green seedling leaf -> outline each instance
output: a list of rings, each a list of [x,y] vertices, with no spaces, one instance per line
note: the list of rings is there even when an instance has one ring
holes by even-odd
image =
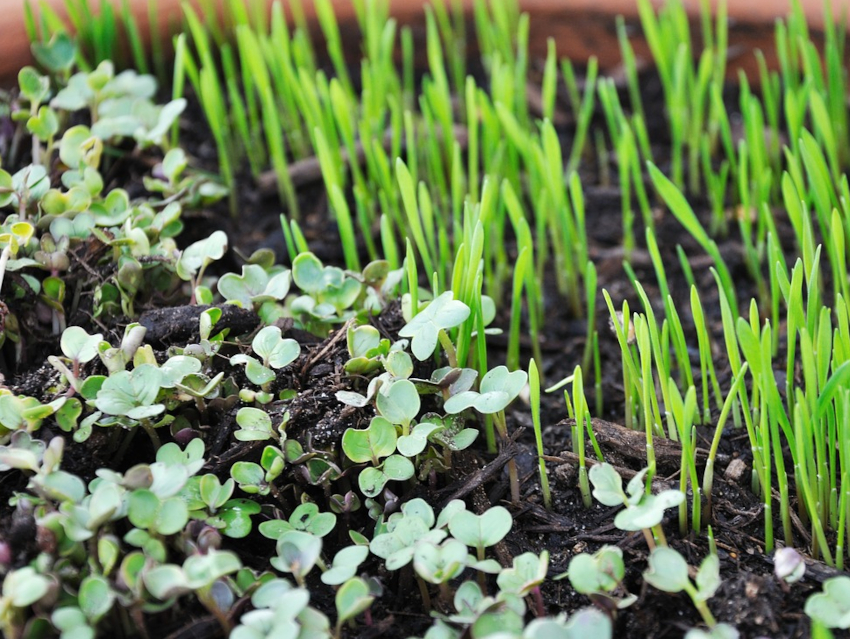
[[[76,429],[78,421],[83,409],[82,404],[77,398],[69,398],[55,414],[55,418],[58,426],[65,432],[70,432]]]
[[[399,336],[411,338],[411,349],[415,357],[421,361],[428,359],[433,354],[438,342],[440,330],[446,330],[457,326],[464,322],[469,316],[470,310],[468,306],[462,302],[454,299],[452,291],[446,291],[430,302],[427,307],[414,316],[412,320],[399,331]]]
[[[278,556],[270,559],[272,566],[282,572],[290,573],[302,580],[312,569],[319,558],[322,547],[322,539],[303,531],[290,531],[283,534],[277,541],[277,550]]]
[[[369,551],[368,546],[355,545],[344,548],[337,553],[334,557],[331,567],[321,575],[322,582],[329,585],[339,585],[354,577],[361,563],[368,557]]]
[[[342,439],[343,451],[350,460],[355,463],[366,463],[370,462],[377,464],[379,460],[392,454],[396,450],[397,434],[394,425],[384,417],[377,416],[372,419],[368,428],[364,430],[348,429],[344,432]]]
[[[261,506],[255,501],[248,499],[240,499],[238,498],[229,500],[223,504],[217,516],[223,523],[225,527],[220,530],[226,536],[237,539],[246,537],[250,532],[252,528],[251,516],[261,513]]]
[[[450,521],[457,513],[466,510],[466,505],[463,500],[457,499],[452,500],[442,509],[436,522],[436,528],[447,528]]]
[[[230,364],[235,365],[246,364],[246,375],[251,382],[259,386],[262,386],[271,382],[275,379],[275,375],[274,371],[266,367],[254,357],[243,354],[235,354],[230,359]]]
[[[95,624],[109,612],[115,600],[115,594],[110,587],[109,583],[104,577],[97,575],[88,575],[81,583],[78,595],[78,600],[80,608],[90,623]]]
[[[170,535],[181,531],[188,521],[189,517],[188,509],[185,501],[178,497],[170,497],[162,500],[152,491],[142,489],[131,492],[128,504],[128,517],[133,525],[163,535]]]
[[[684,639],[739,639],[740,634],[736,628],[726,623],[719,623],[708,630],[704,630],[697,628],[690,629],[686,634]]]
[[[335,310],[339,311],[350,306],[359,295],[362,287],[358,281],[345,276],[345,272],[336,267],[324,266],[316,256],[309,252],[302,252],[293,260],[292,267],[293,280],[299,288],[310,296],[328,302]]]
[[[162,172],[171,183],[176,183],[180,176],[188,165],[188,160],[185,152],[178,147],[168,151],[164,157],[162,163]],[[226,236],[225,238],[225,247],[226,245]]]
[[[374,468],[370,467],[362,470],[357,478],[357,484],[365,496],[369,497],[377,497],[387,484],[388,478],[380,468]]]
[[[447,537],[446,531],[439,529],[432,530],[426,521],[417,516],[405,516],[398,521],[390,532],[378,534],[372,541],[369,546],[372,553],[381,558],[385,559],[387,569],[393,571],[400,569],[412,560],[414,549],[420,540],[437,544]]]
[[[393,480],[406,480],[413,476],[415,471],[412,463],[406,458],[400,455],[392,455],[385,460],[383,468],[368,467],[363,470],[358,477],[358,484],[365,497],[375,497],[381,492],[388,481]]]
[[[271,520],[261,523],[259,529],[264,536],[271,539],[278,539],[285,533],[292,530],[297,530],[310,533],[318,537],[324,537],[332,531],[336,524],[336,515],[328,512],[320,513],[318,507],[315,503],[309,502],[300,505],[293,511],[288,520]]]
[[[627,498],[622,488],[622,479],[615,469],[609,463],[603,463],[592,466],[589,472],[589,478],[594,487],[593,496],[602,504],[608,506],[615,506],[622,505]]]
[[[49,592],[52,584],[51,580],[44,576],[39,574],[31,567],[27,566],[8,573],[3,582],[2,593],[4,598],[16,608],[24,608],[37,602]]]
[[[0,169],[0,208],[7,206],[12,201],[14,192],[12,176],[6,171]]]
[[[56,134],[59,130],[59,122],[56,114],[54,110],[47,106],[41,106],[38,110],[37,114],[30,117],[27,122],[27,129],[40,140],[46,142],[50,141]]]
[[[190,375],[199,373],[202,367],[201,361],[194,357],[183,355],[177,355],[169,358],[160,368],[161,377],[160,388],[174,388],[186,377]]]
[[[444,405],[446,412],[450,414],[459,413],[469,408],[473,408],[484,414],[491,414],[501,412],[517,397],[527,381],[527,372],[520,370],[511,372],[504,366],[498,366],[490,371],[482,378],[479,392],[469,391],[462,392],[449,398]]]
[[[398,379],[382,386],[377,394],[376,403],[379,413],[392,423],[402,425],[406,430],[412,420],[418,415],[421,405],[419,394],[414,384],[406,379]]]
[[[641,471],[634,475],[627,485],[626,490],[628,496],[627,500],[628,504],[633,505],[639,503],[645,494],[645,484],[644,479],[648,472],[648,468],[641,469]]]
[[[220,551],[212,550],[204,554],[195,554],[187,558],[183,565],[183,569],[189,588],[196,590],[212,585],[215,581],[227,575],[238,571],[242,566],[241,562],[235,553],[228,551]]]
[[[468,555],[466,545],[458,540],[449,538],[439,545],[433,543],[423,542],[416,545],[413,555],[413,565],[417,575],[424,580],[433,584],[438,584],[446,582],[458,576],[465,569]]]
[[[343,584],[336,593],[335,602],[338,617],[337,626],[339,627],[344,623],[352,619],[370,607],[375,598],[371,593],[369,586],[366,581],[358,577],[352,577]]]
[[[625,576],[625,569],[622,557],[622,551],[619,547],[606,545],[592,555],[585,553],[577,555],[571,559],[567,573],[560,574],[556,579],[568,576],[571,584],[577,592],[587,595],[597,593],[608,593],[616,589]]]
[[[629,506],[624,510],[620,511],[615,518],[615,524],[620,530],[634,531],[651,528],[661,522],[666,509],[677,506],[685,500],[685,494],[678,490],[667,490],[655,495],[644,495],[639,504]]]
[[[696,598],[700,601],[706,601],[713,596],[721,584],[719,556],[711,552],[703,561],[697,574],[696,579],[697,593]]]
[[[220,230],[213,233],[205,239],[193,243],[182,252],[176,264],[176,270],[179,277],[186,281],[190,281],[203,269],[212,262],[221,259],[227,250],[228,240],[226,233]],[[180,149],[176,149],[169,152],[166,156],[166,161],[174,151]]]
[[[444,429],[444,425],[428,422],[422,422],[414,427],[411,431],[410,435],[402,436],[398,438],[397,446],[398,452],[407,457],[414,457],[422,452],[428,444],[428,440],[431,435]]]
[[[823,591],[810,596],[807,600],[804,608],[807,615],[828,628],[850,629],[850,577],[839,576],[826,580],[823,585]]]
[[[227,480],[223,485],[215,474],[207,474],[200,478],[199,485],[199,495],[201,499],[213,513],[223,506],[230,498],[233,492],[235,485],[232,478]]]
[[[850,380],[850,362],[843,362],[832,374],[824,386],[817,400],[817,417],[822,417],[837,393],[841,389],[846,389]]]
[[[394,350],[387,355],[384,362],[384,369],[393,377],[399,379],[408,379],[412,374],[414,369],[412,360],[406,352],[401,350]]]
[[[544,549],[539,556],[531,552],[527,552],[515,557],[511,568],[504,569],[498,574],[497,583],[501,591],[515,594],[524,597],[545,580],[548,569],[549,559],[549,552]]]
[[[512,518],[509,511],[501,506],[494,506],[480,515],[476,515],[470,511],[464,510],[457,512],[448,522],[449,531],[454,538],[463,542],[468,546],[475,548],[485,548],[495,545],[505,537],[512,527]]]
[[[29,66],[25,66],[18,72],[18,82],[21,94],[32,104],[40,104],[47,98],[50,88],[50,80],[48,76],[43,76],[37,72],[36,68]]]
[[[540,618],[532,620],[525,629],[523,633],[523,639],[586,639],[590,637],[597,639],[610,639],[613,635],[613,627],[611,618],[596,607],[581,609],[566,620],[564,614],[554,618]]]
[[[655,587],[666,592],[675,593],[682,591],[689,585],[688,564],[678,552],[668,547],[659,546],[653,550],[648,560],[649,568],[643,574],[644,580]]]
[[[94,639],[95,635],[95,630],[90,626],[86,616],[80,608],[73,606],[64,606],[53,611],[50,618],[51,622],[61,633],[60,637],[64,639],[70,638],[77,639]]]
[[[400,455],[391,455],[384,460],[383,471],[389,481],[404,481],[411,478],[414,474],[414,468],[412,462],[406,458]]]
[[[381,338],[379,330],[373,326],[367,324],[359,327],[349,326],[347,333],[347,344],[349,355],[353,358],[370,356],[370,352],[378,348],[381,342]]]
[[[187,577],[180,566],[169,564],[156,566],[143,574],[143,578],[146,589],[155,597],[163,601],[186,592],[189,589]]]
[[[14,468],[20,470],[25,470],[33,472],[38,472],[46,447],[45,443],[38,439],[34,439],[26,430],[17,430],[12,433],[9,445],[0,446],[0,472],[4,472]],[[4,425],[10,422],[4,421]]]
[[[296,340],[282,337],[281,329],[275,326],[267,326],[260,330],[252,341],[252,350],[262,358],[264,364],[274,369],[280,369],[292,363],[300,355],[300,346]]]
[[[239,409],[236,416],[236,422],[241,428],[233,434],[238,441],[263,441],[273,437],[272,424],[270,416],[265,411],[251,407],[244,407]]]
[[[174,466],[183,467],[188,475],[193,475],[199,471],[203,466],[205,462],[204,456],[205,446],[202,439],[197,438],[192,440],[182,450],[178,444],[171,442],[165,444],[157,451],[156,458],[156,462],[169,466]]]
[[[268,494],[269,488],[265,480],[265,472],[261,466],[252,462],[235,462],[231,468],[231,476],[238,484],[241,490],[250,494],[258,494],[263,495]]]
[[[165,409],[164,405],[154,403],[161,387],[163,375],[159,368],[149,364],[144,364],[135,368],[132,372],[122,371],[109,376],[104,382],[97,394],[95,404],[100,411],[109,415],[119,415],[138,420],[152,418],[162,413]]]
[[[32,42],[31,49],[33,54],[38,63],[47,69],[53,72],[65,72],[71,69],[75,60],[76,50],[76,45],[69,35],[63,31],[57,31],[47,43],[41,42]]]
[[[89,128],[84,125],[76,125],[66,130],[59,145],[59,155],[62,162],[71,169],[81,169],[85,167],[98,168],[103,148],[103,143],[100,138],[94,136]],[[104,204],[108,206],[108,201]]]
[[[290,286],[290,271],[283,271],[271,277],[261,266],[254,264],[249,264],[242,267],[242,275],[238,276],[232,273],[227,273],[220,278],[217,285],[220,294],[229,302],[237,302],[245,308],[251,308],[264,302],[280,300],[286,297]]]

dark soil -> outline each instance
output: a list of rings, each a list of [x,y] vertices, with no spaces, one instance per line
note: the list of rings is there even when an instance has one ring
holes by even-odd
[[[685,595],[669,595],[644,585],[641,575],[649,552],[641,533],[624,534],[613,526],[615,510],[597,504],[585,509],[577,485],[577,464],[570,453],[570,427],[561,395],[544,396],[544,436],[554,503],[551,512],[543,508],[528,406],[516,401],[508,417],[509,430],[519,435],[498,454],[486,453],[482,440],[456,458],[450,475],[416,487],[394,486],[402,500],[421,495],[437,508],[452,498],[463,497],[478,512],[500,502],[511,510],[515,524],[507,539],[493,550],[496,558],[507,565],[520,552],[549,550],[551,556],[550,577],[565,571],[572,556],[610,543],[622,547],[627,568],[625,587],[640,599],[616,617],[615,638],[678,637],[702,621]],[[809,637],[809,621],[802,611],[805,599],[835,572],[812,559],[804,580],[790,588],[773,576],[772,558],[764,553],[763,505],[749,489],[751,458],[746,433],[727,426],[716,473],[711,524],[721,564],[723,586],[708,604],[718,620],[736,625],[743,637]],[[288,334],[302,342],[302,356],[278,376],[275,390],[296,389],[296,398],[273,406],[276,415],[289,411],[288,437],[298,441],[314,459],[336,459],[343,430],[366,426],[374,409],[343,406],[334,396],[338,390],[363,390],[367,382],[346,376],[342,370],[347,357],[342,330],[322,340],[284,326]],[[622,268],[620,192],[614,187],[601,184],[595,158],[585,158],[583,173],[591,256],[598,270],[599,290],[607,289],[617,304],[626,298],[634,310],[641,305]],[[270,248],[285,262],[277,199],[244,177],[239,186],[239,220],[232,220],[223,208],[187,215],[183,246],[221,227],[244,256],[261,247]],[[608,326],[607,309],[600,293],[596,321],[601,342],[603,411],[596,423],[604,456],[627,476],[646,465],[641,434],[623,430],[624,404],[619,346]],[[424,633],[433,620],[423,607],[409,570],[387,575],[371,557],[362,570],[383,580],[384,594],[372,607],[373,626],[360,625],[346,636],[403,638]],[[674,249],[680,243],[690,258],[716,345],[722,346],[718,298],[704,253],[671,215],[658,210],[657,233],[673,296],[681,308],[688,308],[688,289]],[[584,352],[585,320],[573,317],[555,291],[554,281],[546,281],[546,321],[541,340],[545,382],[552,383],[570,374]],[[207,471],[227,477],[233,461],[258,460],[263,445],[233,440],[236,400],[215,400],[200,417],[208,452]],[[83,446],[67,441],[65,469],[89,480],[101,466],[122,468],[153,457],[150,445],[140,436],[132,453],[116,460],[114,438],[97,431]],[[343,262],[321,182],[302,185],[303,229],[313,251],[326,263]],[[0,480],[0,533],[12,546],[17,566],[30,561],[38,548],[32,518],[7,505],[8,497],[26,485],[19,473],[5,473]],[[8,385],[18,392],[39,396],[57,379],[54,370],[40,362],[58,346],[34,321],[25,368],[18,372],[5,367]],[[289,467],[277,485],[277,494],[262,498],[265,518],[289,514],[305,493],[327,510],[328,488],[311,480],[306,463]],[[187,343],[197,325],[198,307],[142,309],[149,340],[157,350]],[[184,604],[148,619],[150,635],[179,638],[220,636],[220,628],[203,609]],[[651,139],[662,144],[654,151],[663,159],[666,132],[659,83],[650,76],[643,84]],[[671,510],[664,527],[670,544],[696,566],[709,551],[706,534],[679,536],[675,512]],[[266,569],[275,544],[255,531],[247,539],[223,541],[251,567]],[[590,603],[563,581],[547,581],[542,590],[548,614],[567,613]],[[756,293],[743,265],[741,243],[732,235],[719,242],[743,302]],[[373,524],[363,509],[339,518],[337,530],[324,540],[328,557],[348,541],[349,527],[371,537]],[[662,308],[649,255],[640,243],[630,261],[656,309]],[[678,448],[672,441],[658,457],[657,486],[678,487]],[[195,129],[186,152],[208,169],[217,166],[210,137]],[[259,318],[231,308],[222,320],[235,336],[253,331]],[[515,457],[523,479],[521,504],[510,504],[505,462]],[[395,336],[402,324],[399,309],[393,306],[373,322],[386,335]],[[328,587],[316,587],[311,603],[334,617],[334,605]],[[343,493],[356,483],[356,468],[342,467],[332,491]],[[504,359],[505,340],[489,339],[491,366]],[[740,479],[725,479],[726,465],[739,458],[747,467]],[[787,219],[777,214],[782,243],[788,251],[794,244]],[[717,371],[723,387],[728,388],[729,371],[718,347]],[[795,546],[807,549],[810,540],[803,525],[795,527]],[[240,261],[233,253],[216,267],[237,271]],[[689,312],[681,312],[690,344],[695,344]],[[702,448],[707,449],[714,428],[699,429]],[[71,321],[93,329],[89,315],[82,313]],[[124,330],[119,323],[102,328],[117,336]],[[39,435],[48,438],[59,432],[46,424]],[[140,167],[125,167],[124,175],[134,180]],[[565,123],[562,138],[569,144],[572,129]],[[697,214],[707,221],[709,208],[702,205]],[[531,353],[528,340],[523,349],[524,364]],[[591,384],[587,400],[595,405]]]

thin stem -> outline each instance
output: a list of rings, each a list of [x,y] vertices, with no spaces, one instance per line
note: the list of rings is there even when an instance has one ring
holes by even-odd
[[[161,441],[157,434],[155,429],[152,424],[150,424],[149,420],[144,420],[140,422],[140,424],[147,434],[151,440],[153,444],[156,451],[160,450],[161,445]]]
[[[4,279],[6,267],[8,261],[11,255],[11,244],[4,247],[2,253],[0,253],[0,291],[2,288],[2,284]]]
[[[431,601],[427,586],[425,582],[417,574],[416,579],[420,592],[424,607],[427,612],[430,612],[432,608]]]
[[[450,367],[454,368],[458,367],[457,355],[455,347],[445,330],[441,329],[438,334],[439,341],[444,350]]]

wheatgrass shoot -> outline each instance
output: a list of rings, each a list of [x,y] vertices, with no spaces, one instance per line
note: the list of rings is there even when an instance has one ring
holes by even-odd
[[[552,506],[552,500],[549,486],[548,475],[545,463],[545,452],[543,444],[540,402],[540,376],[536,362],[533,358],[530,360],[528,372],[530,405],[538,457],[539,473],[541,489],[543,496],[545,508],[551,510]]]
[[[589,433],[592,437],[591,421],[584,392],[583,376],[581,367],[577,366],[574,370],[572,383],[573,397],[573,406],[575,426],[572,433],[573,437],[573,449],[579,459],[579,468],[578,472],[579,486],[585,508],[590,508],[593,502],[591,494],[586,464],[584,434],[585,424]],[[594,440],[594,447],[598,449]]]
[[[650,176],[655,187],[672,213],[701,246],[713,259],[734,316],[738,316],[736,294],[733,280],[716,244],[710,237],[697,218],[690,205],[680,191],[655,165],[649,161],[648,165]]]
[[[703,475],[702,492],[705,496],[707,501],[707,511],[709,518],[711,517],[713,481],[714,477],[714,465],[725,425],[737,396],[743,385],[748,368],[748,363],[743,363],[725,399],[715,427],[715,431]]]
[[[692,506],[691,513],[692,529],[699,534],[701,527],[701,491],[697,476],[696,463],[696,436],[695,419],[697,407],[696,390],[693,385],[689,386],[683,400],[674,379],[670,378],[668,382],[671,403],[668,409],[673,416],[673,420],[678,432],[681,449],[680,490],[687,496],[688,483],[692,488]],[[684,500],[679,506],[679,526],[681,535],[686,535],[688,526],[687,504]]]

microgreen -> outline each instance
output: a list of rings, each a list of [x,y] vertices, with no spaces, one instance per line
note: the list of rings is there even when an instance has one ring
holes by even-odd
[[[843,31],[827,11],[821,57],[798,5],[776,29],[778,72],[758,53],[759,85],[741,75],[736,109],[726,103],[727,11],[702,1],[701,39],[692,38],[682,2],[655,11],[648,0],[638,2],[640,21],[660,78],[670,151],[667,176],[656,166],[634,49],[623,21],[616,23],[625,79],[624,92],[590,60],[583,81],[549,41],[537,111],[529,96],[529,20],[512,1],[472,3],[483,77],[467,74],[466,24],[461,2],[440,0],[425,16],[426,74],[417,80],[412,29],[397,27],[384,0],[354,2],[363,41],[360,67],[349,66],[331,1],[315,5],[330,64],[322,69],[301,3],[263,8],[227,0],[220,16],[211,2],[184,8],[185,32],[177,36],[171,100],[161,104],[128,3],[120,10],[67,1],[74,40],[57,10],[27,6],[27,28],[38,65],[21,69],[14,99],[0,107],[8,124],[0,173],[0,287],[5,283],[0,341],[10,370],[25,370],[28,347],[52,330],[59,348],[46,359],[61,374],[36,398],[0,389],[0,471],[24,473],[27,487],[12,500],[39,527],[39,558],[7,573],[0,598],[0,629],[14,637],[53,628],[67,637],[102,635],[127,607],[136,626],[190,592],[234,638],[338,636],[380,596],[380,585],[366,573],[381,559],[382,580],[410,563],[426,609],[436,585],[442,602],[427,638],[612,636],[612,618],[593,610],[546,618],[539,589],[548,569],[548,552],[524,553],[501,571],[485,554],[511,530],[511,514],[499,505],[475,514],[455,499],[436,516],[416,488],[424,481],[435,496],[464,471],[451,455],[473,444],[479,428],[465,411],[480,412],[490,452],[508,441],[508,407],[527,384],[544,506],[550,507],[538,378],[548,367],[542,323],[562,301],[584,333],[584,349],[565,398],[582,499],[622,508],[613,521],[622,530],[642,530],[651,551],[645,581],[665,591],[688,593],[707,625],[686,637],[735,637],[738,631],[714,620],[705,603],[719,586],[719,560],[713,551],[696,572],[665,543],[664,510],[679,505],[679,532],[687,535],[689,484],[693,532],[711,522],[715,465],[730,416],[751,449],[753,489],[763,504],[764,546],[771,552],[776,500],[786,547],[808,529],[811,555],[842,568],[850,502],[848,433],[850,333],[846,255],[850,192],[846,177],[848,125]],[[596,288],[611,279],[585,209],[586,164],[594,150],[600,185],[619,184],[626,272],[644,312],[618,311],[603,290],[621,354],[625,424],[645,429],[647,466],[624,486],[614,467],[587,461],[585,436],[601,462],[585,391],[594,362],[596,416],[619,409],[602,403],[602,380],[610,377],[596,325]],[[265,249],[245,258],[240,272],[215,276],[231,242],[221,230],[179,246],[183,210],[207,205],[229,192],[232,213],[239,214],[235,175],[244,164],[261,195],[274,190],[287,210],[281,220],[291,271]],[[213,305],[217,296],[263,322],[255,333],[235,334],[221,307],[202,311],[197,343],[155,344],[135,316],[167,300]],[[695,257],[676,247],[690,302],[680,306],[652,198],[666,206],[713,263],[723,335],[719,344]],[[634,601],[622,586],[626,566],[617,547],[574,557],[566,574],[576,590],[610,612]],[[299,221],[299,171],[316,170],[339,236],[346,270],[314,255]],[[158,450],[155,462],[123,470],[99,469],[90,484],[60,467],[64,447],[87,440],[96,426],[112,428],[91,444],[120,462],[147,452],[130,448],[136,428],[145,429]],[[194,170],[191,154],[179,148],[187,79],[197,97],[218,156],[220,179]],[[250,570],[220,544],[249,535],[260,514],[259,532],[277,543],[271,566],[299,583]],[[847,582],[838,577],[806,603],[814,628],[847,627]],[[340,364],[331,346],[298,370],[282,372],[300,357],[300,329],[325,337],[341,327],[349,354]],[[659,436],[680,445],[679,489],[652,494]],[[511,295],[506,366],[488,367],[490,324]],[[304,427],[326,397],[305,385],[327,365],[334,367],[338,408]],[[315,565],[335,592],[336,624],[309,605]],[[757,299],[741,314],[728,251],[736,246]],[[792,584],[806,570],[801,554],[787,547],[775,552],[776,578]],[[128,159],[154,167],[141,181],[147,192],[115,186]],[[643,239],[665,315],[656,320],[638,246]],[[322,538],[347,528],[355,546],[341,547],[329,567],[322,556]],[[699,483],[696,424],[714,424],[714,439]],[[787,212],[799,256],[791,269],[775,206]],[[567,157],[558,91],[562,79],[573,118]],[[508,459],[511,500],[520,505],[518,463]],[[402,328],[382,312],[400,298]],[[116,318],[128,324],[120,345],[110,341]],[[710,218],[691,205],[705,187]],[[527,595],[541,617],[525,626]],[[121,71],[125,41],[137,70]],[[41,440],[54,424],[73,437]],[[544,297],[543,280],[551,271],[558,290]],[[485,572],[497,573],[498,591],[488,594]],[[519,369],[526,343],[532,355],[527,375]],[[734,218],[740,239],[721,243]],[[228,433],[239,443],[237,460],[226,450]],[[479,581],[460,582],[467,567],[478,571]],[[277,378],[297,388],[274,395]],[[33,305],[39,312],[35,324],[21,314]],[[216,447],[216,457],[205,458],[204,439]],[[89,335],[88,312],[103,332]],[[158,40],[156,2],[148,12]],[[285,402],[310,391],[291,411]],[[605,127],[595,126],[596,98]],[[153,68],[164,70],[158,45]]]
[[[577,592],[587,595],[592,599],[598,598],[611,599],[617,608],[625,608],[636,602],[637,596],[627,594],[621,587],[625,572],[621,548],[614,546],[604,546],[592,555],[584,553],[577,555],[570,560],[568,571],[554,578],[559,579],[568,577],[572,586]]]
[[[316,504],[308,502],[300,505],[291,513],[288,520],[277,519],[264,522],[259,526],[259,531],[265,536],[272,539],[278,539],[285,533],[291,530],[300,530],[319,537],[324,537],[330,533],[336,524],[337,517],[332,513],[322,513]]]
[[[649,558],[649,569],[643,573],[644,578],[650,585],[667,592],[676,592],[685,591],[690,597],[706,624],[713,630],[717,624],[705,602],[712,597],[719,587],[721,583],[719,571],[720,567],[717,555],[711,554],[705,558],[696,574],[696,585],[691,581],[687,562],[678,552],[668,547],[657,547],[652,552]]]
[[[850,578],[840,576],[827,580],[824,584],[822,592],[816,593],[808,598],[805,605],[805,611],[808,616],[827,627],[845,629],[850,627]]]
[[[431,301],[423,310],[418,311],[410,322],[399,331],[399,336],[411,338],[411,351],[420,361],[430,358],[436,348],[438,341],[445,347],[449,340],[446,330],[457,326],[469,317],[470,310],[464,303],[454,299],[452,291],[447,291]],[[455,351],[453,347],[446,353]],[[456,365],[456,362],[452,362],[450,357],[450,364]]]
[[[594,487],[593,496],[604,505],[609,506],[625,505],[625,509],[619,512],[615,518],[615,525],[620,529],[633,531],[642,530],[650,548],[655,548],[655,543],[648,532],[651,528],[656,538],[662,545],[667,545],[660,525],[666,509],[677,505],[684,500],[684,494],[677,490],[666,490],[656,495],[648,494],[644,487],[644,479],[649,469],[642,470],[629,481],[625,493],[622,487],[622,480],[619,474],[610,464],[602,463],[592,467],[589,473],[589,478]]]

